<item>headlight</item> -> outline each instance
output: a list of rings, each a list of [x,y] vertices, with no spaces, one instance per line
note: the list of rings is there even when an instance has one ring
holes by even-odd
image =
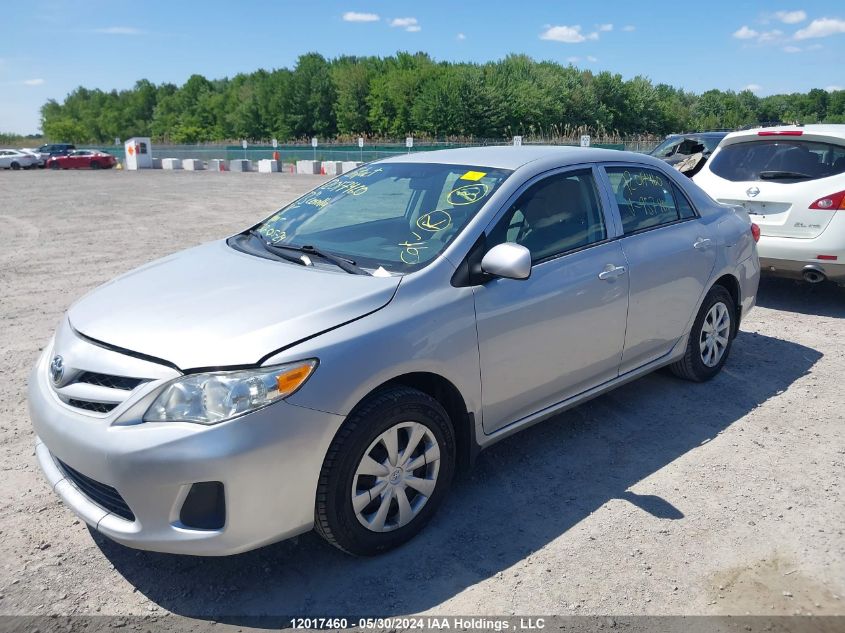
[[[218,423],[258,409],[291,395],[306,382],[317,366],[317,360],[309,360],[269,368],[196,374],[183,377],[167,384],[144,415],[144,422],[183,421],[209,425]]]

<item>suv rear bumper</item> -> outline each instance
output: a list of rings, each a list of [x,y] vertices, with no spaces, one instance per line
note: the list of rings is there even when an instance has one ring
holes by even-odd
[[[814,270],[821,273],[828,279],[840,284],[845,284],[845,211],[838,211],[821,234],[812,239],[794,238],[762,235],[757,246],[762,270],[764,274],[797,279],[802,279],[806,270]]]
[[[845,286],[845,263],[811,260],[802,261],[764,257],[760,257],[760,263],[763,275],[768,275],[796,279],[803,279],[806,271],[813,270],[821,273],[825,278]]]

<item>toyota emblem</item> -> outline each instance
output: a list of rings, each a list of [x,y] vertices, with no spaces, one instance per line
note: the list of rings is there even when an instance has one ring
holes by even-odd
[[[61,381],[64,374],[64,365],[62,356],[56,355],[52,360],[51,364],[49,369],[51,378],[54,384],[59,384]]]
[[[760,189],[756,186],[752,186],[746,190],[746,194],[750,197],[755,197],[760,193]]]

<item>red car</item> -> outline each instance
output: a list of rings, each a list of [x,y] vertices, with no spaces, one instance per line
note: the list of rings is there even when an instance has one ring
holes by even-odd
[[[116,158],[109,154],[95,150],[80,149],[75,150],[64,156],[53,156],[46,161],[45,167],[53,169],[97,169],[110,168],[115,166],[117,162]]]

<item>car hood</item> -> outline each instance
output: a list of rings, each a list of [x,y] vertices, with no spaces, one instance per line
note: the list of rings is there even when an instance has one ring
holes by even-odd
[[[265,259],[234,250],[223,240],[202,245],[150,263],[113,280],[89,293],[70,308],[68,317],[73,328],[84,336],[105,344],[166,361],[182,370],[256,364],[272,352],[364,316],[385,306],[393,296],[401,278],[351,275],[345,272]]]

